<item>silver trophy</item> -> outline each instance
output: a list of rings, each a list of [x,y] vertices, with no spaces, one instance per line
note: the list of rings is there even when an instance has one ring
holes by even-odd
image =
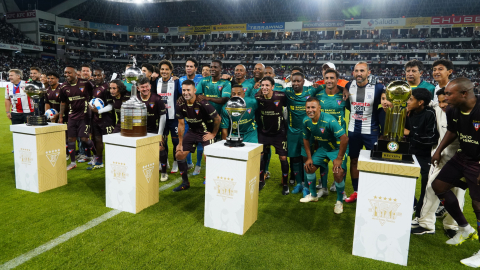
[[[244,99],[239,97],[232,97],[227,103],[225,108],[228,114],[230,121],[230,130],[229,135],[226,140],[225,146],[234,147],[240,147],[244,146],[243,139],[240,133],[240,126],[241,120],[246,111],[246,103]],[[236,128],[236,135],[232,133]]]
[[[34,112],[33,116],[28,116],[27,119],[27,125],[35,126],[46,125],[48,124],[47,119],[45,115],[39,115],[39,102],[40,98],[46,95],[47,90],[43,89],[36,85],[35,84],[27,83],[25,86],[24,92],[31,98],[34,104]]]

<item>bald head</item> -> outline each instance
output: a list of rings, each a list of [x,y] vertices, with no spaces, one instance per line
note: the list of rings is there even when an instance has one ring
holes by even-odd
[[[453,80],[448,83],[447,88],[454,89],[460,92],[469,92],[473,93],[474,88],[474,84],[468,79],[464,77],[460,77],[462,78],[457,78]]]
[[[253,73],[254,75],[255,80],[257,81],[261,80],[264,76],[265,68],[264,64],[260,63],[259,63],[255,65]]]
[[[238,83],[242,83],[246,76],[246,69],[244,65],[240,64],[235,67],[235,69],[234,73],[235,79]]]
[[[264,73],[265,77],[270,77],[275,78],[275,72],[273,68],[274,67],[269,66],[267,68],[266,66]]]

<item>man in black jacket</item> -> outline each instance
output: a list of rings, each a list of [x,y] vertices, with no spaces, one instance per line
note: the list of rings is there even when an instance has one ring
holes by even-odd
[[[418,201],[418,205],[423,205],[426,187],[428,182],[428,175],[430,168],[430,164],[432,147],[437,144],[439,135],[436,125],[436,115],[434,110],[428,106],[431,100],[431,95],[428,89],[422,88],[417,88],[412,91],[412,93],[407,103],[407,109],[409,113],[407,117],[405,127],[406,131],[405,134],[409,136],[410,144],[410,153],[414,154],[420,165],[421,169],[421,194]],[[417,220],[420,216],[420,211],[416,211],[415,218],[412,222],[412,227],[418,227],[418,222]],[[415,199],[415,205],[417,205],[417,200]]]

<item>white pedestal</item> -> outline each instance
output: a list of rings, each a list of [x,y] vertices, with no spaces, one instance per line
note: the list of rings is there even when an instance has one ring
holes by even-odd
[[[63,124],[50,123],[45,126],[28,126],[24,124],[11,125],[9,129],[13,132],[14,150],[15,172],[16,189],[19,189],[39,193],[62,186],[67,184],[66,158],[66,151],[65,130],[67,130],[67,126]]]
[[[358,168],[360,172],[356,212],[353,249],[351,254],[377,260],[403,265],[407,265],[412,216],[413,212],[413,204],[415,193],[416,179],[420,173],[420,167],[416,159],[414,164],[408,164],[374,160],[370,160],[370,151],[362,150],[359,157]]]
[[[102,136],[105,143],[105,156],[106,206],[112,208],[132,213],[137,213],[159,201],[159,143],[163,136],[156,134],[148,134],[144,137],[123,137],[118,133]]]
[[[246,143],[244,147],[231,148],[224,145],[225,140],[205,147],[206,163],[205,209],[204,226],[241,235],[245,233],[257,219],[258,209],[259,174],[260,166],[260,159],[263,148],[262,144]]]

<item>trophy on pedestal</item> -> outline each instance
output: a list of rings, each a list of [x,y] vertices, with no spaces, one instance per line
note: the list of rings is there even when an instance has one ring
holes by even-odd
[[[226,140],[225,146],[234,147],[241,147],[245,145],[243,142],[243,138],[240,134],[240,122],[242,118],[246,111],[246,103],[244,99],[239,97],[232,97],[227,103],[225,108],[228,114],[230,121],[230,130],[229,135]],[[235,136],[233,133],[234,128],[237,130],[237,134]]]
[[[122,104],[121,109],[121,135],[128,137],[141,137],[147,135],[147,110],[146,105],[142,102],[138,100],[137,95],[137,88],[136,84],[139,78],[143,76],[141,71],[136,65],[136,60],[133,56],[133,65],[125,71],[125,75],[127,82],[132,84],[131,91],[131,95],[130,99]]]
[[[27,125],[32,126],[38,126],[47,125],[47,119],[45,115],[39,115],[39,99],[45,95],[47,91],[46,89],[42,89],[38,86],[34,84],[28,83],[27,83],[25,87],[24,91],[32,100],[34,104],[34,115],[32,116],[28,116],[27,119]]]
[[[386,96],[388,101],[392,102],[393,106],[392,108],[387,108],[385,120],[383,137],[379,138],[371,153],[371,158],[375,160],[381,160],[405,163],[414,163],[412,155],[409,151],[410,145],[404,138],[404,131],[406,116],[406,109],[403,105],[409,98],[411,94],[411,88],[407,82],[401,81],[393,81],[386,88]]]

